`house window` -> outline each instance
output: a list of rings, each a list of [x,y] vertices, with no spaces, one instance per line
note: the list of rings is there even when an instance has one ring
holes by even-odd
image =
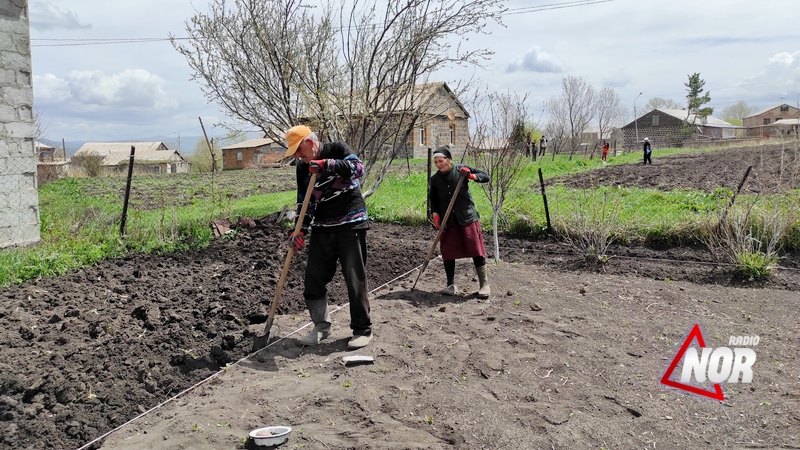
[[[652,115],[652,126],[654,127],[659,126],[659,117],[658,115],[654,115],[653,117]]]
[[[763,125],[769,125],[770,123],[770,119],[768,118],[764,118],[763,121]]]
[[[236,160],[238,161],[242,161],[243,157],[243,156],[242,152],[237,152],[236,156]]]
[[[455,128],[453,124],[451,124],[449,128],[450,140],[450,145],[455,144]]]
[[[421,126],[419,130],[419,143],[422,145],[426,145],[426,135],[424,126]]]
[[[781,106],[780,109],[781,112],[787,112],[789,111],[789,107],[784,105],[785,106]]]

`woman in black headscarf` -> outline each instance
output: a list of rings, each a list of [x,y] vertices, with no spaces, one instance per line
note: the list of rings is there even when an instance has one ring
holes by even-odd
[[[440,250],[444,263],[448,287],[441,291],[444,295],[458,295],[458,290],[454,281],[456,259],[472,257],[480,283],[478,298],[489,298],[490,292],[486,271],[486,252],[477,209],[470,193],[467,181],[482,183],[488,182],[490,178],[486,172],[466,165],[453,164],[449,146],[443,146],[436,149],[433,154],[434,162],[438,170],[430,179],[429,199],[435,228],[444,227],[440,243]],[[440,222],[452,198],[461,173],[466,174],[465,182],[459,191],[446,224]]]

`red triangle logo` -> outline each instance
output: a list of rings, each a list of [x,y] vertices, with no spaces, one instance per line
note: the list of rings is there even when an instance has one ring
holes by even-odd
[[[714,384],[714,392],[705,390],[678,382],[669,380],[675,369],[683,358],[685,353],[692,341],[696,338],[700,347],[705,347],[704,340],[698,324],[695,324],[671,363],[662,377],[661,382],[664,385],[683,390],[695,394],[711,398],[720,401],[725,400],[720,384]]]

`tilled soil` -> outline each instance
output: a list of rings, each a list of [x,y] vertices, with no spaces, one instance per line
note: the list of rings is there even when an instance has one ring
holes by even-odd
[[[742,192],[774,193],[779,190],[800,188],[800,147],[797,141],[791,140],[783,143],[775,143],[743,148],[722,149],[665,157],[658,157],[658,149],[654,149],[652,164],[646,166],[640,165],[612,165],[559,180],[566,185],[577,188],[586,188],[598,186],[614,186],[647,188],[668,191],[679,189],[698,189],[713,193],[717,188],[725,188],[736,191],[748,168],[752,167],[742,188]]]
[[[582,448],[615,443],[617,448],[668,447],[698,448],[685,442],[773,447],[796,445],[800,422],[797,343],[800,276],[800,257],[789,253],[774,278],[759,283],[740,279],[702,248],[611,247],[612,258],[602,267],[589,265],[562,242],[503,236],[500,242],[502,263],[491,267],[494,297],[486,303],[469,295],[476,284],[469,262],[459,261],[457,281],[468,293],[455,299],[440,296],[444,276],[439,261],[433,261],[414,292],[410,287],[435,234],[431,229],[375,223],[369,234],[369,284],[374,293],[376,340],[367,349],[379,363],[354,375],[334,362],[343,353],[347,335],[347,317],[337,319],[337,340],[310,352],[285,341],[234,367],[245,372],[228,373],[222,400],[207,383],[162,415],[152,416],[90,446],[141,448],[242,448],[246,430],[264,423],[286,421],[307,430],[292,437],[306,448]],[[286,254],[284,227],[258,220],[256,226],[216,240],[204,250],[162,255],[132,255],[67,274],[4,288],[0,295],[0,448],[78,448],[249,354],[253,336],[263,325]],[[727,407],[664,389],[657,382],[691,325],[700,321],[717,347],[725,344],[727,334],[760,334],[758,377],[750,388],[732,384]],[[295,256],[281,300],[273,333],[276,339],[307,323],[301,298],[305,253]],[[329,287],[333,305],[347,302],[343,281],[339,274]],[[615,180],[633,178],[643,167],[620,166],[603,169],[623,172]],[[651,172],[668,163],[655,157]],[[220,404],[230,412],[217,420]],[[358,387],[343,395],[345,383]]]

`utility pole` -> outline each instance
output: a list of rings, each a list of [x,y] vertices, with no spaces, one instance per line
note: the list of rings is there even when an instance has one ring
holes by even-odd
[[[636,110],[636,100],[642,95],[641,91],[634,100],[634,106],[635,126],[635,134],[636,142],[634,143],[638,144],[639,140],[638,129],[638,116]]]

